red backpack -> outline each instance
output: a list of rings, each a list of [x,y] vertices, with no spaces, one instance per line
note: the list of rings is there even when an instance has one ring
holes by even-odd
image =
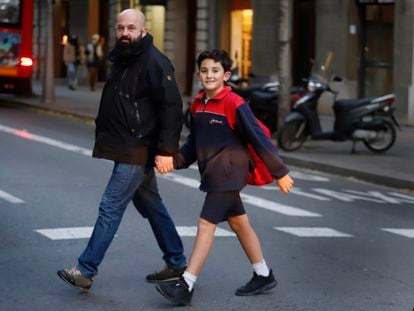
[[[250,157],[254,164],[253,170],[249,170],[248,177],[248,184],[252,185],[261,186],[272,183],[274,180],[267,167],[261,158],[257,154],[252,146],[249,143],[247,146]],[[234,130],[234,122],[236,119],[235,115],[237,107],[244,103],[244,100],[235,93],[230,92],[225,96],[224,101],[225,109],[224,109],[227,121],[230,127]],[[264,132],[266,136],[270,139],[271,137],[269,129],[259,120],[256,118],[257,122]]]

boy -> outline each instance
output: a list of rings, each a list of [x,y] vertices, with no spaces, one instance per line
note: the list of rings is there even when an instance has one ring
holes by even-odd
[[[263,161],[282,192],[288,193],[294,184],[288,174],[288,170],[279,157],[275,148],[256,120],[248,105],[224,83],[230,78],[231,59],[225,51],[214,50],[201,53],[197,60],[199,71],[198,75],[204,90],[191,103],[192,119],[191,130],[186,142],[174,158],[174,167],[178,169],[185,168],[197,160],[201,178],[200,190],[207,192],[198,224],[197,234],[189,263],[182,277],[174,283],[159,284],[156,289],[166,298],[179,305],[186,305],[190,304],[196,279],[209,254],[213,242],[215,230],[219,222],[227,221],[239,240],[254,270],[253,277],[248,283],[236,290],[236,295],[245,296],[259,294],[275,287],[277,282],[265,262],[259,240],[250,224],[242,203],[239,193],[247,183],[249,168],[249,155],[247,151],[247,141]],[[162,167],[157,167],[162,174],[169,171]],[[234,124],[229,124],[229,120],[234,120]]]

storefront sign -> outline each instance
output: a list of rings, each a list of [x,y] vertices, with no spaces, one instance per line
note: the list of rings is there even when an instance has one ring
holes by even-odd
[[[167,4],[167,0],[140,0],[139,4],[144,6],[147,5],[159,5],[166,6]]]
[[[376,5],[385,4],[394,4],[395,2],[395,0],[357,0],[358,4],[366,5],[373,4],[378,4]]]

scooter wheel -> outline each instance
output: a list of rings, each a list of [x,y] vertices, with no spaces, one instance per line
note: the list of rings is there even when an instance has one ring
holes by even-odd
[[[396,131],[394,125],[390,122],[386,120],[383,120],[384,123],[381,129],[376,131],[376,137],[371,139],[365,139],[363,142],[366,147],[372,151],[379,153],[384,152],[389,149],[393,146],[396,140]]]
[[[187,108],[184,113],[184,125],[189,129],[191,125],[191,113],[190,108]]]
[[[277,138],[279,147],[286,151],[293,151],[299,149],[303,144],[307,138],[306,124],[304,120],[295,120],[284,124],[280,130]]]

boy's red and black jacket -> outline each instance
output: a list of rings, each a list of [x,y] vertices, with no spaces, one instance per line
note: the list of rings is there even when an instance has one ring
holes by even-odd
[[[191,104],[192,119],[190,132],[185,143],[180,149],[179,153],[174,157],[174,161],[176,169],[185,168],[197,161],[201,178],[200,189],[207,192],[215,192],[241,190],[247,183],[249,168],[249,155],[247,149],[247,142],[251,145],[266,165],[272,176],[276,179],[280,178],[288,173],[288,169],[283,163],[270,139],[266,136],[249,107],[241,97],[231,91],[230,87],[226,86],[221,92],[214,97],[207,100],[203,91],[195,98]],[[233,123],[231,126],[228,121]]]

